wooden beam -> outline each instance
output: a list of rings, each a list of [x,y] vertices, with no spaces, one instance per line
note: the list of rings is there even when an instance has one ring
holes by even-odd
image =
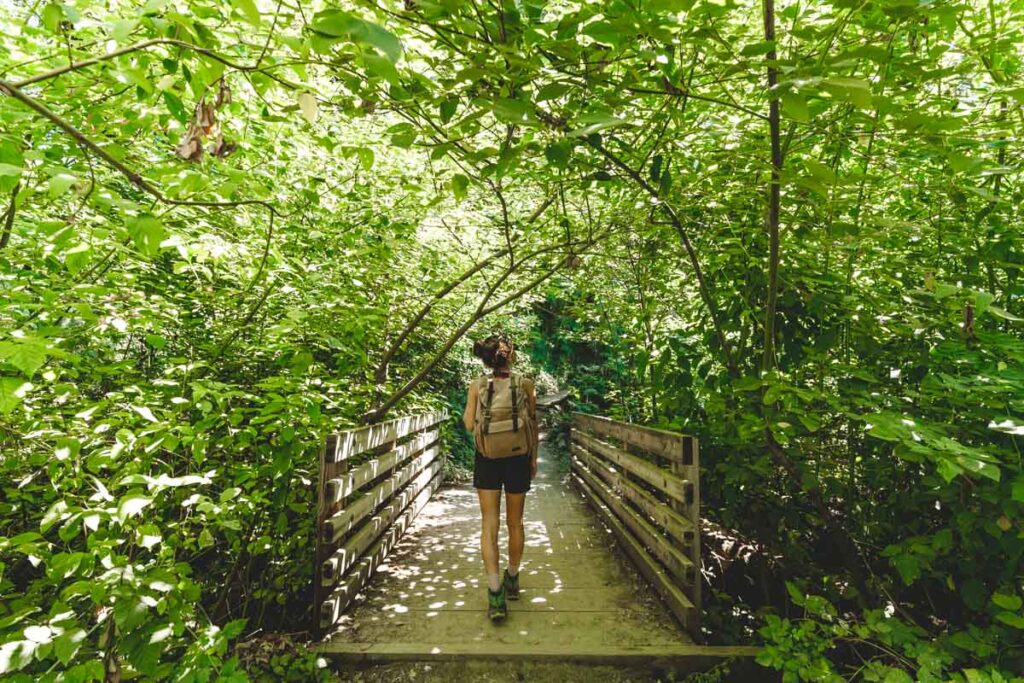
[[[378,457],[363,463],[341,477],[332,478],[325,482],[324,489],[324,497],[328,506],[350,495],[378,477],[392,469],[437,440],[439,436],[439,430],[433,430],[419,435],[409,441]]]
[[[504,662],[563,667],[567,664],[628,667],[632,680],[683,680],[688,674],[700,674],[728,661],[728,669],[708,679],[728,683],[747,682],[776,683],[782,679],[780,674],[759,666],[753,661],[762,648],[747,646],[703,646],[683,643],[620,647],[571,647],[543,642],[537,643],[496,643],[489,639],[474,641],[444,643],[433,640],[422,642],[351,642],[339,639],[311,645],[312,651],[336,660],[343,666],[361,666],[402,662]],[[665,672],[675,674],[670,679]],[[692,680],[701,680],[697,675]]]
[[[680,464],[689,464],[688,455],[691,451],[690,444],[694,439],[685,435],[644,426],[617,421],[604,417],[575,412],[573,416],[573,424],[581,429],[630,443],[652,454]]]
[[[580,445],[574,443],[570,445],[572,454],[580,458],[589,469],[597,474],[619,493],[641,510],[651,519],[662,527],[666,532],[688,548],[694,543],[695,528],[690,519],[674,510],[667,504],[627,479],[620,473],[610,468],[606,463],[590,453]],[[696,558],[690,554],[690,559],[696,562]]]
[[[320,565],[320,582],[325,587],[333,586],[344,573],[357,561],[376,539],[386,531],[442,468],[440,460],[436,460],[399,493],[395,495],[394,500],[376,515],[368,520],[358,532]]]
[[[420,491],[406,510],[368,550],[359,562],[320,605],[317,617],[317,625],[321,630],[330,628],[338,619],[406,531],[441,484],[443,479],[443,468],[439,467],[436,474],[424,488]]]
[[[402,417],[380,423],[345,431],[328,437],[329,448],[325,454],[326,462],[339,462],[428,428],[447,418],[448,414],[447,409],[431,413]]]
[[[592,453],[603,457],[630,472],[667,495],[683,503],[692,502],[692,483],[683,479],[651,462],[626,452],[607,443],[574,429],[571,439]]]
[[[690,586],[698,580],[696,565],[668,538],[662,535],[655,527],[616,497],[616,494],[601,481],[594,472],[590,471],[580,459],[573,459],[574,472],[583,478],[592,490],[598,494],[605,505],[613,511],[623,525],[632,533],[633,537],[641,543],[666,567],[682,586]]]
[[[655,561],[646,550],[627,530],[613,513],[601,501],[597,494],[578,473],[578,469],[574,467],[572,471],[572,479],[583,492],[600,516],[613,532],[623,549],[642,573],[660,594],[666,604],[685,629],[690,630],[696,619],[696,609],[686,596],[670,579],[666,573]]]
[[[394,474],[323,522],[320,529],[324,543],[334,543],[358,526],[364,518],[390,499],[395,492],[399,490],[439,455],[439,444],[435,443],[400,469]]]

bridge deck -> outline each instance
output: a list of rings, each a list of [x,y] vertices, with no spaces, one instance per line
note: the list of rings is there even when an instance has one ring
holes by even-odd
[[[525,512],[526,550],[521,570],[521,599],[510,603],[509,616],[503,624],[493,626],[486,616],[485,581],[479,550],[479,513],[475,490],[469,484],[446,488],[436,493],[361,596],[318,650],[348,658],[371,661],[480,656],[503,659],[520,657],[590,659],[597,661],[618,657],[637,658],[703,654],[658,600],[575,489],[549,448],[542,443],[538,476],[528,497]],[[500,534],[502,562],[506,559],[504,528]]]

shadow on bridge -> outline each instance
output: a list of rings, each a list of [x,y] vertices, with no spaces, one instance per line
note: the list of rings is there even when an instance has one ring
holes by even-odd
[[[591,487],[574,486],[565,462],[545,440],[541,447],[538,475],[527,498],[525,511],[526,549],[521,569],[521,598],[510,603],[507,621],[493,625],[487,617],[483,566],[479,551],[480,521],[476,491],[469,485],[443,487],[421,506],[414,520],[376,564],[371,578],[347,599],[316,650],[353,664],[480,659],[489,661],[572,662],[649,668],[654,665],[681,673],[705,670],[731,656],[750,657],[753,648],[712,648],[696,645],[681,623],[622,552],[615,534],[600,521],[584,492],[599,484],[592,479]],[[499,542],[503,545],[507,534],[502,528]]]

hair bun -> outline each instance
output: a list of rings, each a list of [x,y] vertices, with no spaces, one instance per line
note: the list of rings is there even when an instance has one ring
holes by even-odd
[[[485,339],[475,341],[473,345],[473,354],[482,360],[485,365],[492,368],[499,367],[506,367],[509,363],[513,347],[511,341],[503,336],[495,335],[491,335]]]

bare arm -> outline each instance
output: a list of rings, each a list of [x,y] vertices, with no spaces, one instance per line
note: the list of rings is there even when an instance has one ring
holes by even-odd
[[[467,401],[463,417],[463,422],[465,427],[468,431],[472,431],[474,426],[477,400],[477,387],[475,382],[470,385],[468,392]]]

